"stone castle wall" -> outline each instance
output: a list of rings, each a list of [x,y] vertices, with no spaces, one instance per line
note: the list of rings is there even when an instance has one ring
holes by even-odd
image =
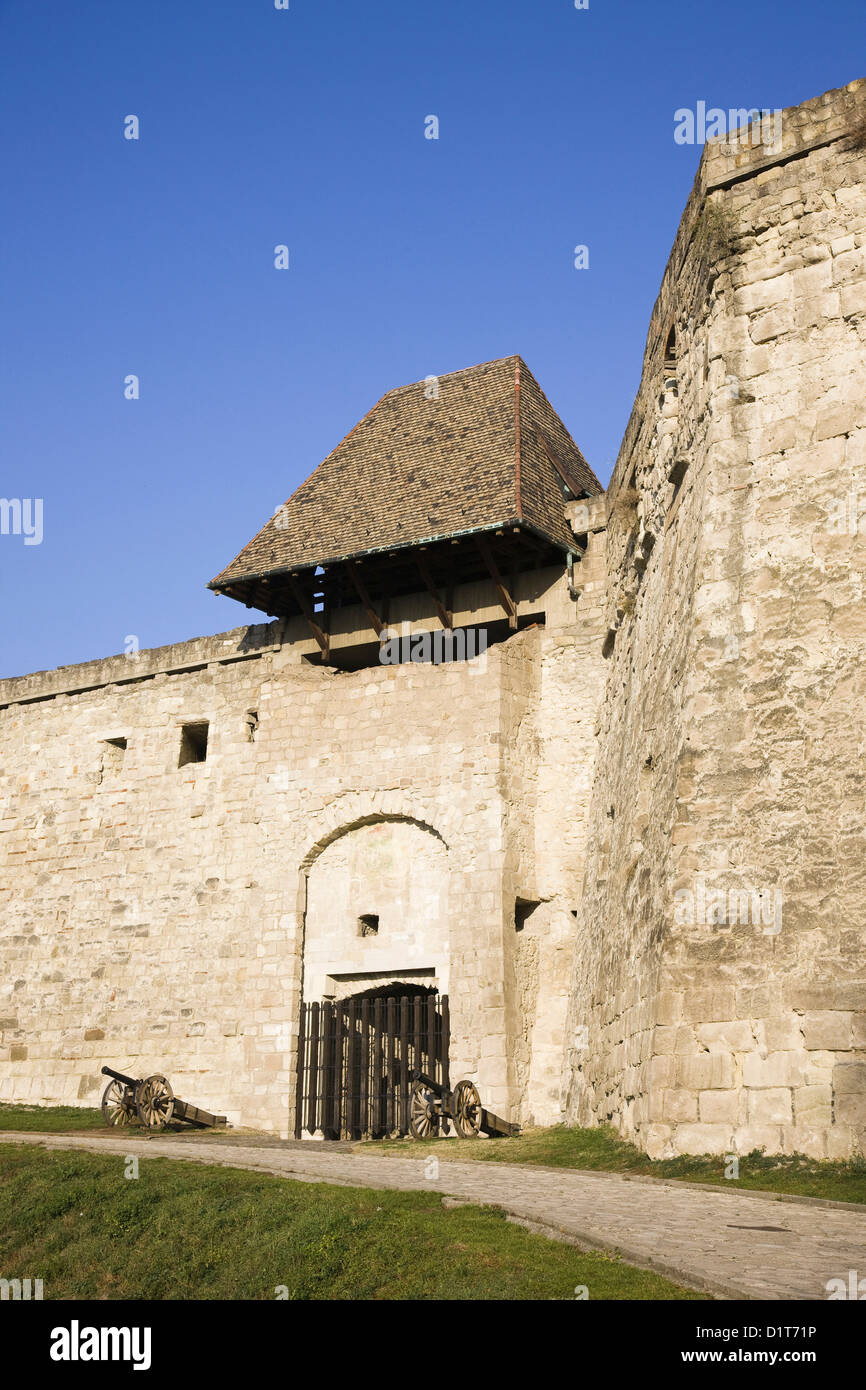
[[[103,1061],[134,1074],[166,1073],[178,1094],[240,1123],[286,1132],[292,1127],[299,1000],[347,994],[391,980],[434,984],[451,998],[452,1076],[474,1078],[491,1108],[515,1116],[530,1108],[547,1122],[559,1117],[559,1052],[518,1075],[508,1070],[514,1039],[545,1032],[550,1006],[564,1014],[569,974],[549,966],[546,941],[527,976],[529,995],[516,1002],[505,986],[513,944],[516,883],[534,893],[537,758],[548,736],[539,714],[546,673],[577,666],[573,603],[559,573],[525,597],[547,611],[551,627],[524,631],[472,662],[439,666],[406,664],[343,672],[302,661],[308,644],[294,642],[275,624],[0,684],[0,1099],[93,1104],[101,1094]],[[207,760],[178,766],[183,725],[209,725]],[[565,710],[554,751],[566,769],[570,761]],[[360,937],[359,918],[366,913],[380,917],[376,936]]]
[[[866,1145],[866,844],[864,840],[866,447],[866,83],[861,82],[783,114],[781,152],[730,141],[707,146],[652,317],[641,385],[608,494],[607,682],[602,709],[581,924],[576,949],[566,1077],[571,1119],[613,1123],[652,1154],[799,1150],[820,1157],[849,1155]],[[675,361],[664,361],[674,327]]]

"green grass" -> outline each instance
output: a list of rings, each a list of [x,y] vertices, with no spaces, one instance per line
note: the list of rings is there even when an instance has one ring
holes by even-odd
[[[756,1150],[739,1158],[739,1179],[726,1179],[724,1157],[687,1157],[653,1161],[634,1146],[621,1139],[610,1126],[591,1129],[562,1127],[529,1130],[515,1139],[464,1140],[441,1139],[419,1145],[408,1139],[357,1146],[357,1151],[404,1156],[420,1151],[435,1151],[439,1158],[530,1164],[684,1180],[723,1186],[726,1190],[743,1189],[782,1193],[861,1203],[866,1202],[866,1159],[832,1162],[814,1160],[801,1155],[769,1157]]]
[[[64,1106],[54,1107],[32,1105],[0,1103],[0,1131],[70,1132],[105,1127],[101,1111],[97,1108],[81,1108]]]
[[[498,1208],[469,1206],[446,1210],[434,1194],[374,1191],[298,1182],[242,1171],[141,1156],[138,1180],[124,1178],[124,1157],[0,1145],[0,1276],[43,1280],[45,1299],[273,1299],[279,1285],[295,1300],[573,1300],[577,1286],[586,1286],[590,1299],[655,1300],[705,1297],[607,1255],[582,1253],[508,1223]]]

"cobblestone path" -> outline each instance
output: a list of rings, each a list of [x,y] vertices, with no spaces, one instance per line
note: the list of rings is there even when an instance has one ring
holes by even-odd
[[[436,1191],[444,1197],[498,1205],[514,1218],[547,1235],[593,1249],[619,1253],[626,1262],[657,1271],[689,1286],[725,1297],[759,1299],[827,1299],[827,1280],[848,1277],[850,1269],[866,1278],[866,1212],[843,1204],[789,1200],[618,1175],[487,1162],[440,1161],[436,1179],[426,1177],[423,1145],[417,1159],[361,1155],[342,1148],[331,1152],[321,1144],[285,1145],[215,1139],[179,1142],[173,1137],[87,1136],[10,1132],[0,1134],[0,1143],[38,1144],[50,1148],[170,1158],[261,1171],[296,1180],[370,1188]]]

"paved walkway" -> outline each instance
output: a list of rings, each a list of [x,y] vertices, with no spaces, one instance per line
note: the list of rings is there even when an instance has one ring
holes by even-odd
[[[418,1146],[419,1158],[368,1156],[313,1143],[283,1147],[244,1137],[242,1144],[228,1138],[178,1143],[176,1138],[96,1136],[3,1132],[0,1141],[95,1152],[154,1156],[268,1172],[296,1180],[370,1188],[435,1191],[452,1198],[498,1205],[530,1228],[588,1249],[618,1252],[626,1262],[658,1271],[683,1284],[727,1298],[774,1299],[827,1299],[826,1282],[832,1278],[848,1279],[850,1269],[866,1278],[866,1212],[843,1205],[776,1200],[770,1197],[599,1173],[487,1162],[440,1161],[437,1179],[426,1178],[423,1145]]]

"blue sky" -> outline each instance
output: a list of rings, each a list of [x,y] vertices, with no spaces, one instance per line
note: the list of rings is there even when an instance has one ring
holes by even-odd
[[[0,676],[119,653],[130,634],[145,648],[231,627],[256,616],[204,587],[387,388],[512,353],[522,354],[603,482],[608,478],[639,378],[648,317],[701,151],[673,142],[674,110],[695,105],[785,107],[865,74],[863,0],[753,0],[741,7],[597,0],[578,12],[571,0],[367,0],[292,0],[286,12],[267,0],[154,0],[138,5],[0,0],[0,265],[2,498],[44,499],[43,543],[0,534]],[[273,268],[277,244],[289,246],[290,270]],[[576,244],[589,247],[589,269],[572,266]],[[140,120],[139,140],[124,140],[124,117]],[[140,378],[140,399],[123,397],[128,374]],[[439,117],[439,140],[424,139],[428,115]]]

